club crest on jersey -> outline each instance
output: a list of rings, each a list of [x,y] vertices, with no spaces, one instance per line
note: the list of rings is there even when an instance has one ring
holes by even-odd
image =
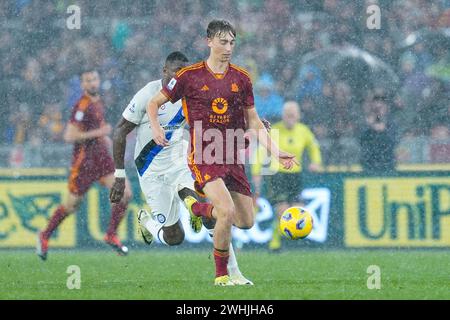
[[[237,84],[236,83],[232,83],[231,87],[231,91],[234,92],[239,92],[239,88]]]
[[[169,90],[172,90],[177,82],[178,81],[174,78],[172,78],[168,84],[167,86]]]
[[[160,214],[158,214],[157,217],[158,222],[162,224],[166,221],[166,219],[164,215]]]
[[[75,120],[77,121],[81,121],[84,117],[84,112],[80,111],[77,111],[75,115]]]

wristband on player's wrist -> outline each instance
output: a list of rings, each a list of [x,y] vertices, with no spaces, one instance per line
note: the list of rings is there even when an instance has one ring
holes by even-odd
[[[126,178],[126,174],[125,169],[115,169],[114,176],[116,178]]]

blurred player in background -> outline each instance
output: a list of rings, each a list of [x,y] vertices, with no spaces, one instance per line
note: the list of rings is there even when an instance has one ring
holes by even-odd
[[[104,106],[99,93],[100,79],[98,72],[94,69],[87,69],[81,73],[81,86],[83,90],[83,95],[73,108],[70,119],[64,134],[64,138],[66,142],[74,143],[72,162],[69,179],[69,193],[65,202],[58,207],[51,217],[47,228],[38,234],[37,255],[46,261],[48,249],[48,242],[52,233],[62,222],[66,217],[77,210],[85,194],[94,182],[98,181],[104,186],[110,189],[114,182],[114,163],[109,151],[111,141],[108,136],[112,130],[111,125],[104,121]],[[124,195],[121,201],[112,205],[110,223],[104,241],[111,246],[119,255],[126,255],[129,249],[121,243],[116,234],[118,226],[125,215],[128,203],[132,196],[129,185],[127,180]]]
[[[180,219],[180,203],[184,202],[190,213],[190,222],[194,232],[200,232],[202,227],[202,219],[194,215],[192,211],[201,212],[204,217],[212,210],[212,205],[198,202],[198,197],[194,189],[194,181],[187,164],[187,144],[183,136],[186,121],[180,100],[173,104],[169,102],[162,106],[158,114],[158,122],[165,130],[165,135],[170,144],[163,147],[154,142],[146,110],[148,101],[165,86],[188,61],[185,55],[180,52],[172,52],[166,59],[163,69],[163,78],[149,83],[136,94],[122,114],[122,118],[116,128],[113,140],[114,160],[116,168],[115,181],[110,193],[110,198],[113,203],[120,201],[124,195],[125,185],[125,174],[124,157],[126,146],[126,136],[136,128],[137,138],[135,149],[135,164],[138,172],[141,189],[151,210],[151,214],[142,209],[139,213],[138,220],[142,236],[147,244],[151,244],[154,238],[158,238],[162,243],[170,246],[180,244],[184,239],[184,232]],[[230,243],[230,258],[228,262],[228,270],[232,282],[236,285],[252,285],[253,283],[242,275],[239,269],[232,245]],[[212,237],[215,222],[211,219],[204,219],[203,223]]]
[[[214,218],[216,221],[214,233],[214,258],[216,267],[215,284],[223,286],[234,285],[227,272],[232,225],[242,229],[248,229],[253,226],[255,217],[249,182],[246,176],[244,166],[238,159],[239,151],[244,143],[244,135],[247,128],[257,131],[259,141],[270,150],[272,155],[283,163],[287,169],[292,167],[296,161],[294,156],[280,151],[270,138],[254,107],[254,100],[252,86],[248,72],[230,63],[231,56],[235,45],[236,31],[228,21],[215,20],[210,22],[207,28],[207,43],[210,48],[210,55],[207,60],[181,69],[160,92],[152,98],[148,104],[147,110],[154,141],[161,146],[168,146],[168,141],[165,130],[160,125],[158,119],[159,108],[169,101],[175,103],[181,99],[186,119],[190,127],[191,151],[189,158],[189,166],[195,178],[196,191],[205,195],[212,203],[213,209],[207,212],[206,218]],[[220,136],[212,141],[203,136],[207,131],[214,132]],[[195,215],[202,216],[203,212],[194,212]],[[207,153],[212,147],[215,152]]]
[[[284,211],[290,207],[304,205],[299,197],[302,189],[301,164],[290,170],[283,168],[278,162],[269,160],[269,174],[265,175],[264,181],[266,185],[267,195],[268,200],[275,208],[276,214],[273,225],[273,237],[269,244],[269,249],[275,251],[281,249],[281,234],[279,231],[279,219]],[[319,145],[312,132],[308,127],[300,122],[300,108],[296,101],[289,101],[284,104],[283,108],[282,121],[272,125],[271,134],[273,136],[277,135],[280,148],[294,155],[301,160],[306,148],[310,159],[309,171],[313,172],[317,172],[321,170],[321,154]],[[258,159],[252,167],[252,176],[255,189],[255,196],[260,195],[262,184],[262,164],[267,162],[263,160],[267,156],[264,148],[258,150]]]

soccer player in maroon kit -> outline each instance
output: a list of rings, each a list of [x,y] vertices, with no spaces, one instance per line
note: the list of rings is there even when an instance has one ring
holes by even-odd
[[[60,205],[53,214],[45,230],[39,233],[37,247],[37,255],[46,261],[48,249],[48,242],[52,233],[68,215],[76,211],[84,195],[95,181],[99,181],[103,185],[110,189],[113,185],[115,180],[114,174],[115,170],[113,160],[108,150],[111,141],[108,136],[112,130],[111,125],[106,123],[104,117],[104,108],[103,103],[99,95],[100,79],[98,72],[92,68],[81,73],[81,86],[84,92],[82,96],[73,108],[71,116],[64,135],[65,141],[74,143],[72,162],[69,179],[69,192],[66,202]],[[127,247],[122,245],[116,234],[118,226],[125,214],[128,203],[132,196],[129,181],[123,197],[120,202],[111,205],[111,220],[104,241],[120,254],[125,255],[128,251]]]
[[[207,43],[210,48],[210,55],[207,60],[181,69],[171,81],[154,97],[149,102],[147,109],[154,141],[159,145],[166,146],[168,142],[163,129],[158,122],[158,108],[169,100],[173,103],[182,98],[184,114],[190,127],[191,151],[188,158],[190,168],[195,180],[196,191],[210,199],[211,204],[196,203],[192,208],[195,215],[201,216],[207,213],[208,217],[216,219],[214,234],[214,256],[216,268],[215,285],[233,285],[227,273],[228,251],[231,238],[231,225],[244,229],[250,229],[254,223],[254,210],[250,187],[244,168],[238,157],[238,153],[244,142],[244,134],[246,129],[254,130],[261,144],[288,170],[298,163],[294,156],[279,150],[268,134],[255,109],[251,80],[247,71],[230,63],[232,52],[235,44],[236,32],[234,28],[229,22],[222,20],[215,20],[210,22],[207,28]],[[206,205],[211,206],[211,210],[199,210]]]

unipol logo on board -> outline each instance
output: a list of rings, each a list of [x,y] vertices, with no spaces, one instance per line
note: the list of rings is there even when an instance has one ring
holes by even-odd
[[[345,196],[344,200],[345,244],[350,247],[450,247],[450,178],[430,178],[412,177],[410,178],[358,178],[345,180],[344,189]]]

